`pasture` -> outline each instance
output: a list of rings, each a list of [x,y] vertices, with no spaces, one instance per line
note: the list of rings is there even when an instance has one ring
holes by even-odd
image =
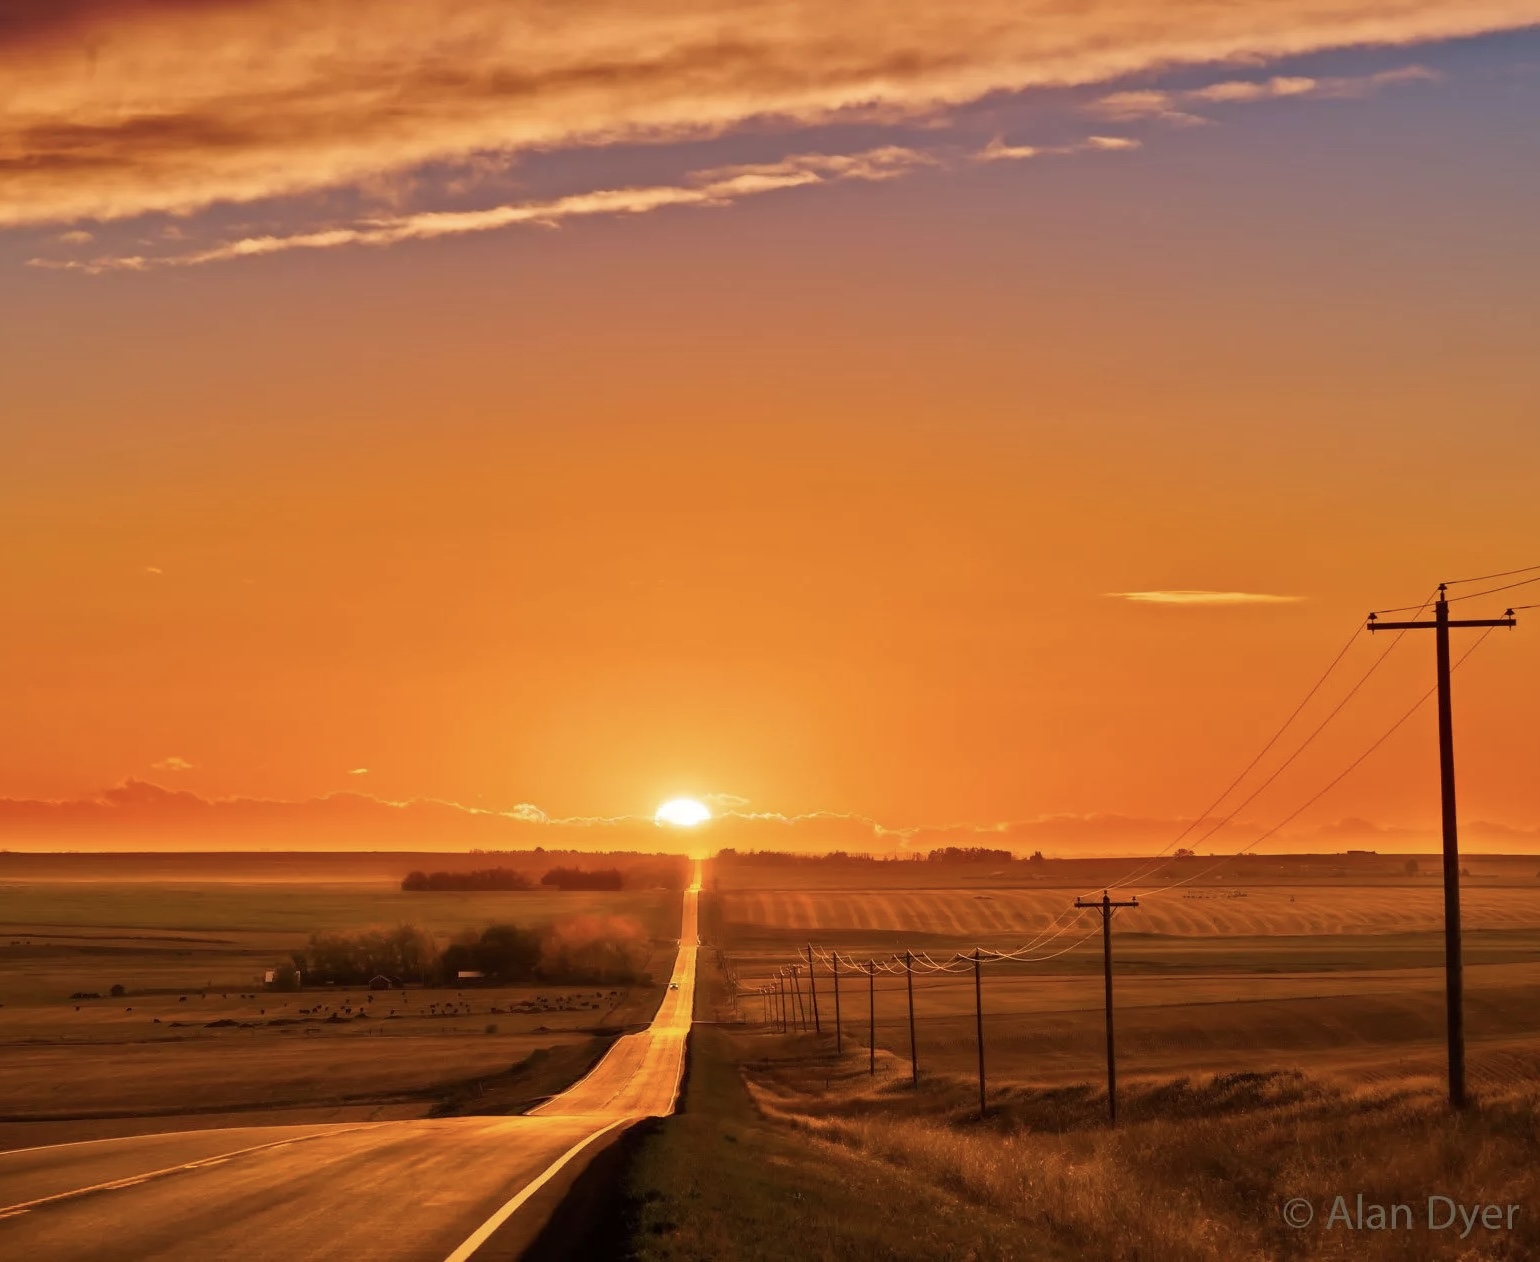
[[[1169,864],[1114,897],[1202,875],[1186,884],[1141,896],[1141,905],[1113,916],[1119,1077],[1164,1079],[1189,1073],[1299,1069],[1358,1085],[1397,1079],[1436,1082],[1444,1060],[1442,893],[1435,862],[1421,855],[1415,876],[1405,872],[1406,856],[1313,856],[1243,861],[1184,860]],[[1100,915],[1070,908],[1077,894],[1099,894],[1092,881],[1114,882],[1133,865],[1106,861],[1011,863],[1005,869],[917,862],[839,865],[716,863],[710,876],[716,932],[744,989],[758,987],[812,944],[842,958],[841,1003],[845,1032],[864,1046],[873,1001],[877,1044],[909,1066],[908,1005],[903,972],[878,972],[871,987],[862,971],[868,959],[895,969],[894,954],[911,949],[939,962],[977,947],[1004,951],[1028,944],[1030,962],[984,962],[982,984],[987,1075],[995,1083],[1098,1083],[1105,1072]],[[1473,1088],[1493,1091],[1540,1083],[1540,1012],[1531,999],[1540,983],[1540,881],[1535,858],[1473,857],[1464,890],[1467,1020]],[[966,1076],[976,1073],[975,997],[971,969],[954,975],[919,971],[914,975],[917,1051],[923,1073]],[[835,981],[827,957],[816,968],[821,1023],[832,1020]],[[756,995],[743,997],[739,1015],[760,1021],[768,1009]],[[804,1011],[810,1004],[804,966],[801,984]]]
[[[47,873],[0,882],[0,1148],[185,1126],[418,1117],[444,1110],[518,1111],[579,1075],[619,1031],[651,1018],[677,942],[680,893],[661,889],[606,892],[403,893],[394,881],[372,872],[357,881],[46,879]],[[626,915],[641,921],[653,945],[646,972],[659,981],[642,986],[462,986],[378,991],[332,985],[283,994],[262,989],[263,973],[318,932],[415,923],[443,942],[459,930],[508,921],[530,928],[584,914]]]

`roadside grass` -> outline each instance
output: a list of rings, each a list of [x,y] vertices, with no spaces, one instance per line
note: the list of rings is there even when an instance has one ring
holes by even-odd
[[[1100,1262],[1476,1262],[1513,1262],[1540,1257],[1540,1108],[1533,1043],[1514,1042],[1511,1072],[1481,1074],[1477,1103],[1459,1116],[1449,1113],[1437,1074],[1398,1071],[1383,1058],[1368,1086],[1359,1066],[1339,1075],[1328,1060],[1303,1072],[1290,1056],[1261,1051],[1243,1072],[1135,1074],[1120,1089],[1119,1127],[1108,1128],[1100,1057],[1085,1056],[1076,1081],[1043,1080],[1021,1061],[991,1080],[986,1120],[980,1121],[975,1078],[931,1067],[911,1086],[908,1061],[879,1046],[870,1076],[867,1049],[848,1025],[844,1056],[835,1054],[833,1034],[786,1034],[725,1019],[733,1008],[720,970],[703,966],[701,1015],[718,1021],[696,1024],[682,1113],[660,1121],[636,1144],[620,1187],[621,1257],[660,1262],[688,1259],[1096,1259]],[[1427,1225],[1430,1195],[1471,1207],[1500,1206],[1502,1225]],[[1413,1224],[1374,1229],[1374,1206],[1408,1206]],[[1284,1223],[1282,1207],[1296,1196],[1310,1203],[1314,1222],[1300,1230]],[[1331,1221],[1337,1197],[1349,1222]],[[1360,1193],[1370,1218],[1357,1219]]]
[[[659,1122],[637,1147],[623,1182],[621,1210],[626,1244],[621,1255],[644,1262],[674,1262],[681,1259],[734,1259],[743,1262],[782,1262],[786,1259],[884,1260],[889,1259],[1070,1259],[1049,1240],[1028,1242],[1017,1219],[933,1183],[925,1172],[898,1167],[880,1157],[760,1116],[739,1071],[744,1039],[716,1028],[699,1025],[692,1036],[691,1063],[682,1112]]]
[[[979,1123],[974,1082],[956,1078],[924,1078],[916,1091],[902,1075],[867,1079],[864,1051],[836,1060],[821,1040],[802,1038],[798,1055],[775,1054],[776,1036],[764,1036],[767,1054],[748,1068],[748,1092],[765,1121],[793,1129],[818,1148],[837,1145],[993,1214],[1014,1219],[1023,1239],[1047,1238],[1067,1256],[1124,1262],[1270,1262],[1275,1259],[1512,1259],[1540,1257],[1540,1098],[1517,1092],[1485,1099],[1462,1116],[1451,1116],[1437,1091],[1415,1084],[1355,1092],[1290,1071],[1254,1072],[1137,1083],[1120,1096],[1120,1128],[1105,1126],[1105,1096],[1094,1087],[1046,1088],[1014,1084],[991,1093],[989,1120]],[[1432,1194],[1468,1205],[1519,1205],[1511,1230],[1427,1229],[1427,1199]],[[1359,1192],[1368,1204],[1411,1206],[1412,1230],[1375,1230],[1327,1225],[1337,1196],[1355,1216]],[[1294,1196],[1309,1200],[1316,1218],[1300,1231],[1284,1224],[1281,1207]]]

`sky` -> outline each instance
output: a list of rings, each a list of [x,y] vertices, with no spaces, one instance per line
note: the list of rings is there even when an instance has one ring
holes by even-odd
[[[532,0],[11,0],[0,13],[0,671],[0,847],[659,844],[652,810],[674,795],[706,800],[721,844],[918,848],[935,843],[1148,853],[1180,836],[1203,851],[1434,847],[1439,810],[1433,709],[1410,710],[1433,683],[1433,635],[1356,635],[1367,612],[1423,602],[1437,584],[1540,564],[1540,371],[1533,297],[1540,279],[1540,0],[996,3],[643,0],[575,6]],[[1540,610],[1509,632],[1456,631],[1456,723],[1461,816],[1477,849],[1540,850]],[[1477,618],[1540,601],[1539,581],[1456,604]],[[1341,654],[1323,685],[1231,796],[1220,797]],[[1455,585],[1466,596],[1540,574]]]

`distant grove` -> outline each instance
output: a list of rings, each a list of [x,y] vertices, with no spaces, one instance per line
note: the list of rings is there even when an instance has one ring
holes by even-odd
[[[650,888],[683,889],[688,882],[688,863],[669,857],[660,857],[632,863],[623,868],[617,866],[594,869],[560,866],[550,868],[539,879],[538,885],[559,889],[595,891]],[[401,890],[409,892],[527,891],[537,886],[528,871],[499,866],[468,871],[412,871],[401,881]]]
[[[442,950],[429,932],[413,924],[354,932],[321,932],[312,935],[307,949],[295,952],[275,968],[273,986],[290,991],[307,984],[366,985],[381,979],[392,985],[465,983],[464,973],[478,975],[470,979],[505,983],[594,984],[632,984],[640,981],[652,947],[641,922],[632,916],[580,915],[536,929],[504,923],[458,932]]]

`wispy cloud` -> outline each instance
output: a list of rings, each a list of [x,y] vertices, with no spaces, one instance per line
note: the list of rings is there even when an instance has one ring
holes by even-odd
[[[1015,145],[1007,144],[1003,137],[996,136],[983,148],[973,155],[975,160],[984,162],[1025,160],[1040,156],[1044,152],[1041,148],[1029,145]]]
[[[843,119],[923,121],[992,93],[1099,83],[1171,66],[1291,56],[1334,47],[1409,44],[1527,26],[1540,19],[1540,0],[1279,0],[1275,3],[1215,4],[1210,0],[979,0],[963,6],[935,0],[741,0],[592,0],[577,6],[534,0],[358,0],[328,4],[308,0],[8,0],[0,27],[0,80],[6,84],[6,109],[0,117],[0,225],[107,220],[158,212],[185,214],[220,203],[246,203],[341,187],[384,186],[432,166],[444,183],[537,151],[718,136],[752,122],[798,128]]]
[[[194,764],[187,760],[178,756],[172,755],[151,764],[154,769],[164,771],[181,772],[194,769]]]
[[[1212,120],[1193,111],[1193,107],[1250,103],[1300,97],[1339,99],[1363,98],[1392,85],[1436,81],[1441,77],[1429,68],[1413,65],[1365,76],[1322,78],[1299,76],[1275,76],[1261,81],[1229,80],[1194,89],[1182,90],[1142,89],[1117,92],[1101,97],[1090,106],[1092,112],[1120,121],[1155,119],[1181,126],[1204,125]]]
[[[1195,605],[1228,606],[1252,604],[1281,604],[1296,603],[1306,599],[1302,596],[1234,591],[1175,589],[1108,593],[1108,597],[1139,603],[1191,606]]]
[[[358,767],[349,770],[347,774],[351,776],[362,776],[370,774],[369,769],[364,767]]]
[[[99,273],[106,271],[143,271],[160,267],[187,267],[296,250],[326,249],[349,245],[385,245],[495,230],[520,225],[555,227],[568,220],[595,216],[636,215],[671,207],[723,207],[749,196],[836,181],[880,181],[896,178],[937,162],[932,155],[905,147],[887,146],[853,154],[808,154],[791,156],[774,163],[730,166],[693,173],[679,184],[597,190],[541,201],[508,204],[475,211],[415,213],[367,219],[350,225],[294,234],[246,237],[201,250],[177,254],[102,256],[87,261],[32,259],[32,266]]]
[[[1050,156],[1061,156],[1086,153],[1130,151],[1141,147],[1141,142],[1132,138],[1094,135],[1076,143],[1051,146],[1011,145],[999,136],[992,139],[987,146],[971,154],[972,159],[980,162],[1017,161]]]

